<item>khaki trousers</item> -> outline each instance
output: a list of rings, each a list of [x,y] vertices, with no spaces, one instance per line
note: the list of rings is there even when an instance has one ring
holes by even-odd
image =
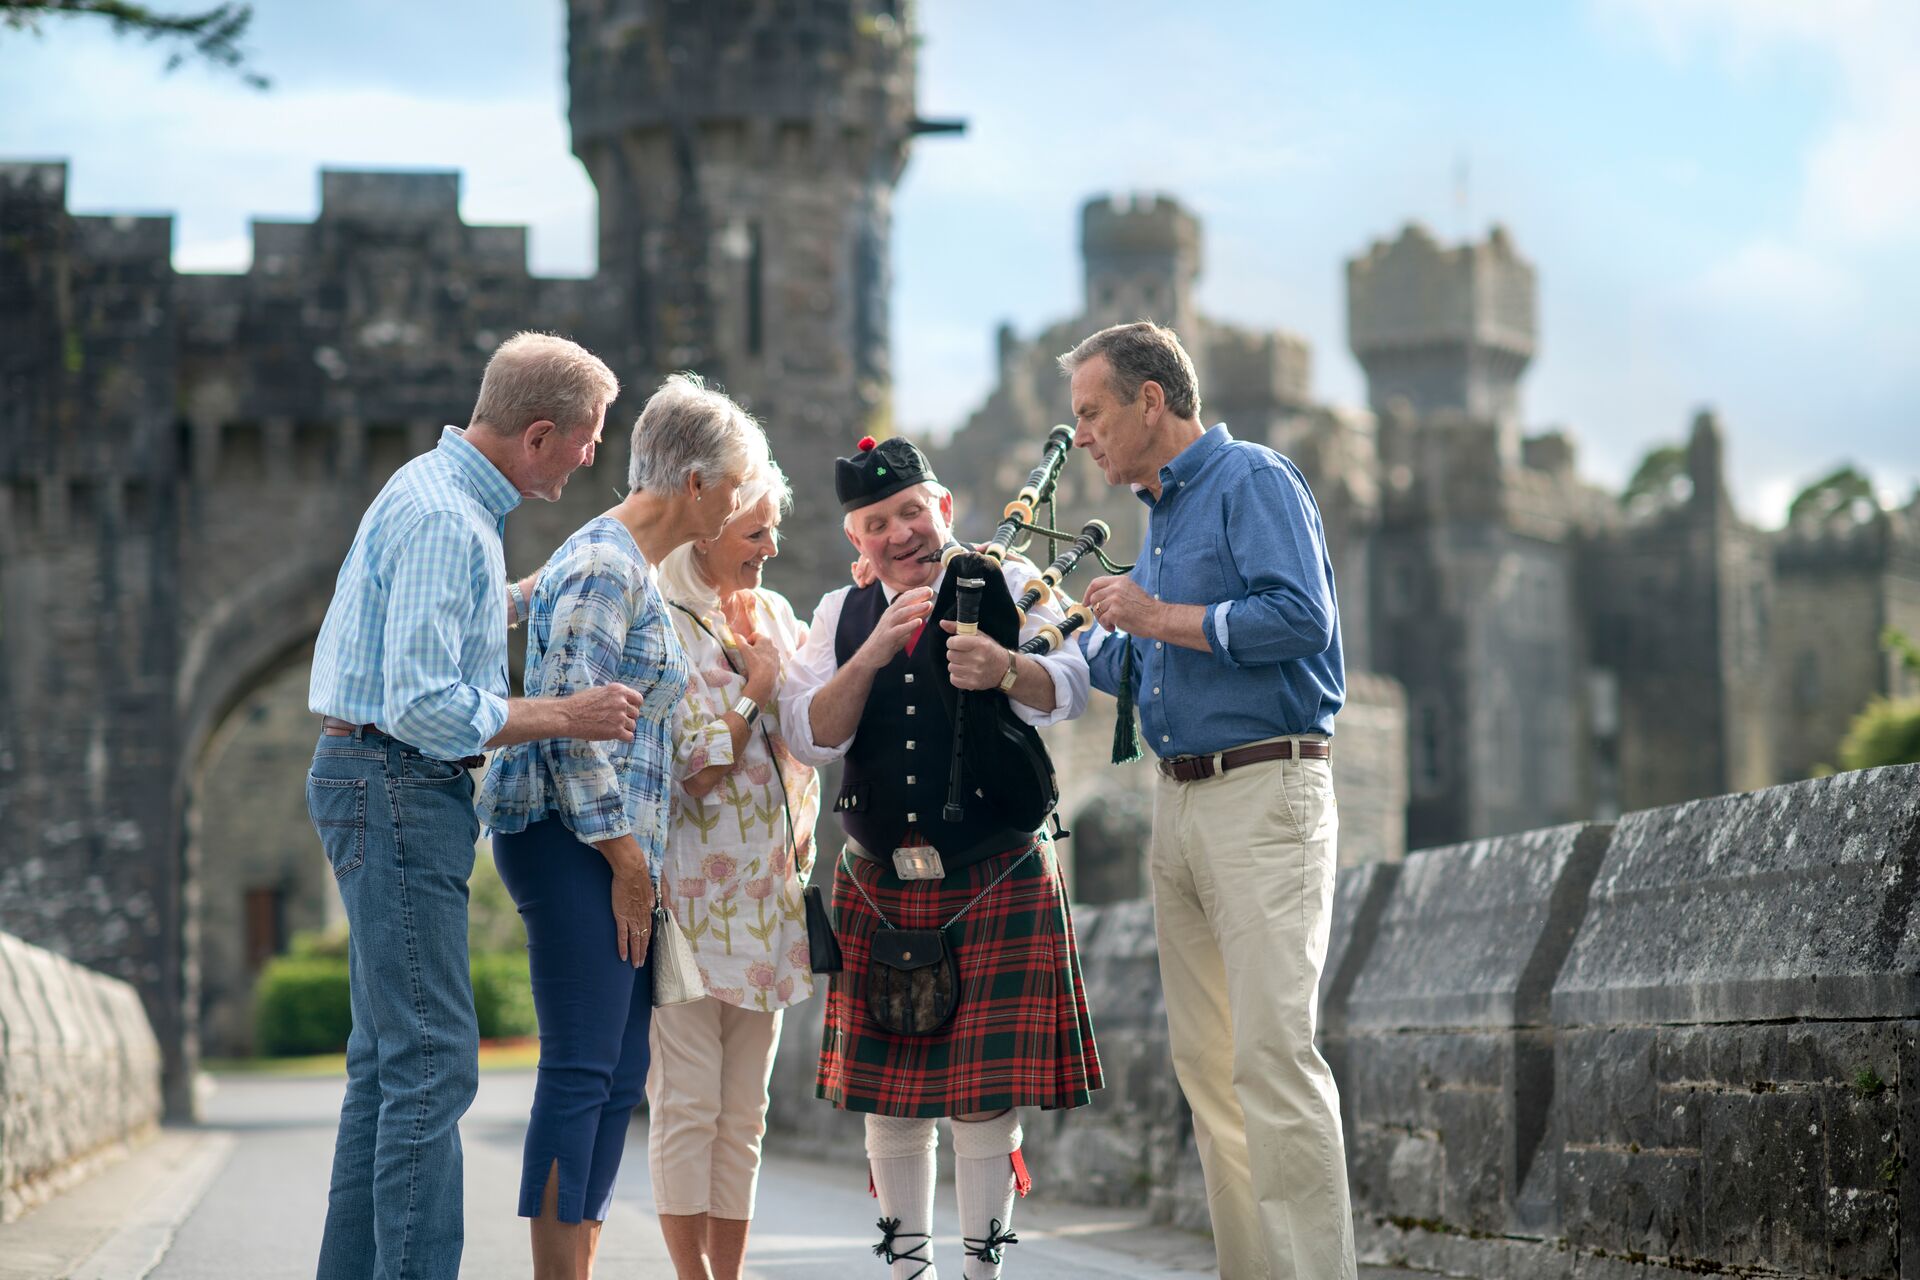
[[[673,1215],[704,1214],[741,1221],[752,1219],[769,1096],[769,1084],[783,1013],[744,1009],[709,997],[685,1004],[653,1009],[652,1058],[647,1084],[649,1111],[649,1163],[657,1213]]]
[[[1338,1101],[1333,1075],[1314,1045],[1318,983],[1328,950],[1338,820],[1328,760],[1259,762],[1197,783],[1157,779],[1149,860],[1162,979],[1176,1073],[1192,1112],[1223,1280],[1354,1280],[1356,1268]]]

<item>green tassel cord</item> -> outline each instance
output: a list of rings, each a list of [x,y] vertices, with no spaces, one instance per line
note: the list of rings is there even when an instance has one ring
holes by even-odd
[[[1122,664],[1117,700],[1116,720],[1110,761],[1116,765],[1129,763],[1142,757],[1142,748],[1137,725],[1131,673],[1133,659],[1130,637],[1118,634],[1115,638],[1128,645],[1126,659]]]

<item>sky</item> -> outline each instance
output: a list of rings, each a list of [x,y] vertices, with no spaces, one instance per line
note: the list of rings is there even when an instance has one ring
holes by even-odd
[[[1523,391],[1528,426],[1570,429],[1588,477],[1617,487],[1649,448],[1683,439],[1694,411],[1711,404],[1726,424],[1735,497],[1749,517],[1776,524],[1797,488],[1846,461],[1867,469],[1888,501],[1905,501],[1920,482],[1920,157],[1920,4],[1890,0],[1566,0],[1448,5],[1402,0],[1340,6],[1255,0],[1034,5],[1003,0],[919,0],[921,114],[965,119],[965,134],[918,141],[894,203],[895,418],[906,430],[936,435],[955,427],[991,388],[994,326],[1008,320],[1024,335],[1079,311],[1078,206],[1095,193],[1168,191],[1204,220],[1202,311],[1239,325],[1289,329],[1312,342],[1318,398],[1361,405],[1365,384],[1345,345],[1344,260],[1417,218],[1451,241],[1503,222],[1539,271],[1541,342]],[[202,65],[164,74],[164,52],[78,20],[49,21],[39,39],[0,28],[0,159],[68,158],[74,212],[173,212],[180,270],[242,270],[250,258],[248,219],[313,217],[321,165],[461,168],[468,221],[528,223],[536,273],[592,273],[595,193],[567,143],[564,5],[555,0],[260,0],[249,52],[274,87],[263,94]]]

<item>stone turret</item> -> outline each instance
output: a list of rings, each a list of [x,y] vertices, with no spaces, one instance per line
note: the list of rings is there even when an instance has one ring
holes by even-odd
[[[569,85],[573,147],[599,190],[600,281],[616,369],[633,380],[689,368],[720,382],[767,422],[777,453],[792,463],[847,451],[863,432],[885,419],[889,384],[888,315],[891,197],[913,135],[928,128],[914,117],[914,44],[900,0],[742,7],[669,1],[639,5],[626,0],[569,0]],[[792,549],[808,579],[795,598],[826,584],[827,565],[842,569],[837,522],[816,501],[819,476],[799,474]]]
[[[1098,197],[1083,205],[1081,245],[1085,274],[1085,313],[1091,329],[1148,317],[1181,333],[1194,354],[1199,356],[1193,295],[1201,265],[1199,221],[1170,195]]]
[[[1519,256],[1505,230],[1495,225],[1485,243],[1443,246],[1421,225],[1411,222],[1394,242],[1379,241],[1347,264],[1350,345],[1368,377],[1370,402],[1377,412],[1401,400],[1420,418],[1441,410],[1459,410],[1469,419],[1499,423],[1508,453],[1517,459],[1521,407],[1518,384],[1536,349],[1536,275],[1532,264]]]

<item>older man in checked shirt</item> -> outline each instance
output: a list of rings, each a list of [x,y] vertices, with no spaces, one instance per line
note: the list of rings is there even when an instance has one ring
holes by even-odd
[[[506,341],[490,359],[468,428],[446,427],[436,449],[409,462],[390,479],[360,522],[317,641],[309,707],[324,718],[307,787],[308,808],[337,881],[351,927],[348,1073],[318,1270],[319,1280],[454,1280],[463,1243],[462,1168],[458,1123],[476,1092],[478,1036],[467,955],[467,887],[478,833],[469,771],[488,747],[541,739],[631,740],[641,698],[618,683],[552,699],[508,699],[505,601],[510,612],[525,608],[520,586],[507,583],[501,539],[505,517],[525,496],[556,500],[573,470],[592,461],[617,382],[601,360],[564,338],[526,332]]]
[[[1095,687],[1118,694],[1124,683],[1137,701],[1144,738],[1159,758],[1149,866],[1174,1065],[1193,1115],[1222,1276],[1230,1280],[1351,1280],[1356,1271],[1336,1083],[1314,1044],[1317,985],[1327,954],[1338,825],[1329,762],[1333,720],[1344,699],[1343,661],[1333,574],[1316,505],[1298,468],[1270,448],[1234,439],[1223,424],[1203,429],[1194,367],[1173,331],[1142,321],[1103,329],[1060,358],[1071,380],[1077,446],[1087,449],[1110,484],[1129,484],[1150,510],[1147,537],[1132,574],[1092,580],[1083,598],[1099,624],[1081,640]]]

